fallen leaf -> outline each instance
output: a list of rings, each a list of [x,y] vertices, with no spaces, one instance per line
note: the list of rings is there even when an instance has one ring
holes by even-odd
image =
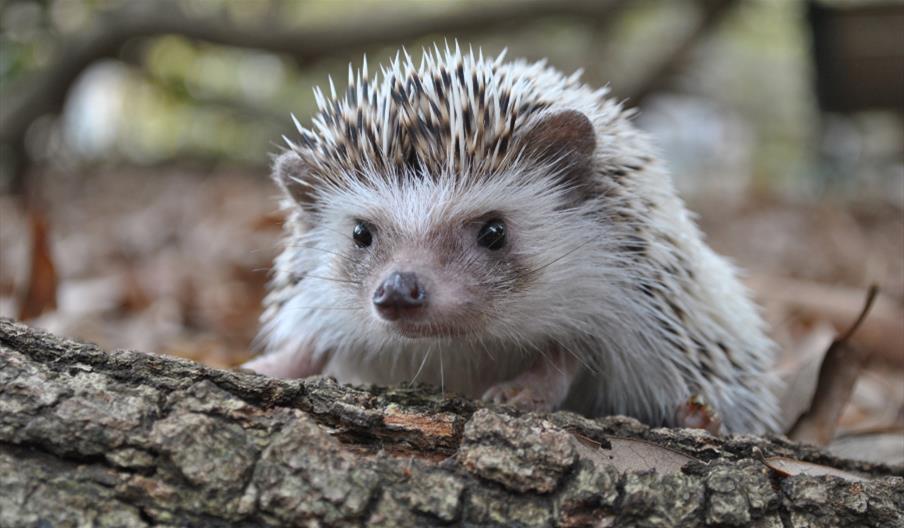
[[[43,214],[33,210],[30,216],[32,243],[31,259],[28,283],[23,298],[19,304],[20,308],[18,316],[19,320],[26,321],[37,317],[45,312],[57,308],[57,290],[58,280],[55,266],[49,246],[47,222]]]
[[[833,341],[826,354],[820,367],[817,385],[809,408],[798,420],[788,433],[790,439],[822,446],[827,446],[834,436],[841,413],[849,399],[861,371],[870,356],[862,349],[855,348],[850,343],[851,337],[866,317],[878,292],[878,287],[872,286],[869,291],[861,313],[851,327],[839,337]]]
[[[777,371],[781,381],[778,391],[780,418],[779,424],[782,431],[788,431],[809,407],[816,389],[820,367],[827,351],[838,333],[832,324],[820,321],[809,328],[793,345],[793,353]]]
[[[256,231],[261,231],[272,230],[281,231],[286,220],[286,215],[280,211],[275,212],[262,215],[252,221],[252,229]]]
[[[123,278],[122,289],[119,310],[126,314],[136,313],[146,309],[151,305],[153,301],[148,293],[143,286],[134,268],[129,268]]]
[[[599,465],[610,465],[615,467],[619,472],[655,470],[658,474],[677,474],[688,462],[697,461],[697,459],[675,450],[670,449],[654,443],[636,439],[614,437],[606,436],[608,445],[591,440],[586,437],[576,437],[574,444],[579,454]]]
[[[868,477],[858,474],[823,465],[801,461],[785,457],[768,457],[763,460],[764,464],[778,473],[783,476],[795,476],[799,475],[816,476],[832,476],[841,478],[850,481],[862,481],[869,480]]]
[[[861,312],[863,305],[863,295],[862,288],[847,287],[771,276],[757,275],[748,281],[764,302],[777,303],[798,317],[813,321],[828,322],[841,331]],[[856,338],[851,342],[870,350],[874,357],[893,365],[904,366],[904,327],[901,323],[904,318],[904,307],[899,296],[889,295],[885,282],[883,285],[884,293],[876,298],[870,311],[870,317],[858,326]]]

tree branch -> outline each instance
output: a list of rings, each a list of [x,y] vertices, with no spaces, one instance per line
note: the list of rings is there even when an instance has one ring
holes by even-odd
[[[346,18],[334,24],[304,28],[240,27],[222,17],[189,17],[183,13],[178,3],[168,1],[128,2],[120,8],[99,16],[95,24],[78,37],[60,44],[56,57],[46,69],[9,87],[0,97],[0,143],[18,144],[30,124],[40,116],[59,111],[71,86],[82,71],[98,60],[115,56],[123,45],[132,39],[171,34],[222,45],[256,49],[287,55],[304,64],[326,57],[353,53],[375,45],[403,42],[434,34],[449,36],[479,33],[491,28],[514,27],[546,16],[606,17],[625,0],[529,0],[486,3],[478,11],[472,3],[449,13],[405,15],[394,12],[365,18]]]
[[[681,40],[659,59],[655,65],[647,70],[634,87],[623,95],[628,98],[630,106],[639,106],[652,94],[662,90],[686,64],[690,58],[692,52],[700,41],[710,34],[733,8],[738,4],[738,0],[698,0],[698,4],[701,11],[700,18],[697,23]]]
[[[427,388],[347,387],[323,378],[283,381],[244,372],[214,370],[191,362],[129,351],[106,352],[95,346],[77,343],[0,319],[0,525],[143,525],[266,526],[313,524],[424,526],[456,524],[544,526],[627,525],[647,524],[693,526],[725,525],[780,526],[789,518],[796,524],[893,526],[904,522],[904,468],[840,460],[819,450],[783,440],[742,436],[720,439],[699,431],[650,429],[631,419],[618,417],[590,420],[568,413],[526,415],[454,397],[446,398]],[[797,465],[858,480],[797,473]]]

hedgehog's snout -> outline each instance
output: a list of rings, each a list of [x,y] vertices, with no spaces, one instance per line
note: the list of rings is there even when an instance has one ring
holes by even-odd
[[[423,284],[414,272],[393,272],[380,284],[374,293],[372,301],[379,315],[385,320],[394,321],[404,318],[413,318],[421,312],[426,304],[427,293]]]

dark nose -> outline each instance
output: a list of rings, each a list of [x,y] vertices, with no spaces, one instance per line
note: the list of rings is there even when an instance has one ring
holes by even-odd
[[[416,274],[410,273],[394,272],[378,287],[373,296],[373,303],[382,317],[388,320],[396,320],[404,316],[410,316],[426,303],[426,291],[419,281]]]

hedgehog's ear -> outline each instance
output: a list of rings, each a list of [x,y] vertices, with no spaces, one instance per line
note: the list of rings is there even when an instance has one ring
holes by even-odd
[[[294,150],[288,150],[276,158],[273,167],[273,178],[284,192],[297,203],[304,208],[312,206],[315,200],[312,172],[310,166],[299,153]]]
[[[581,185],[591,172],[593,154],[596,146],[596,135],[592,123],[583,113],[572,110],[566,110],[546,116],[530,130],[526,134],[523,140],[526,153],[539,160],[553,164],[561,170],[561,177],[569,183]]]

